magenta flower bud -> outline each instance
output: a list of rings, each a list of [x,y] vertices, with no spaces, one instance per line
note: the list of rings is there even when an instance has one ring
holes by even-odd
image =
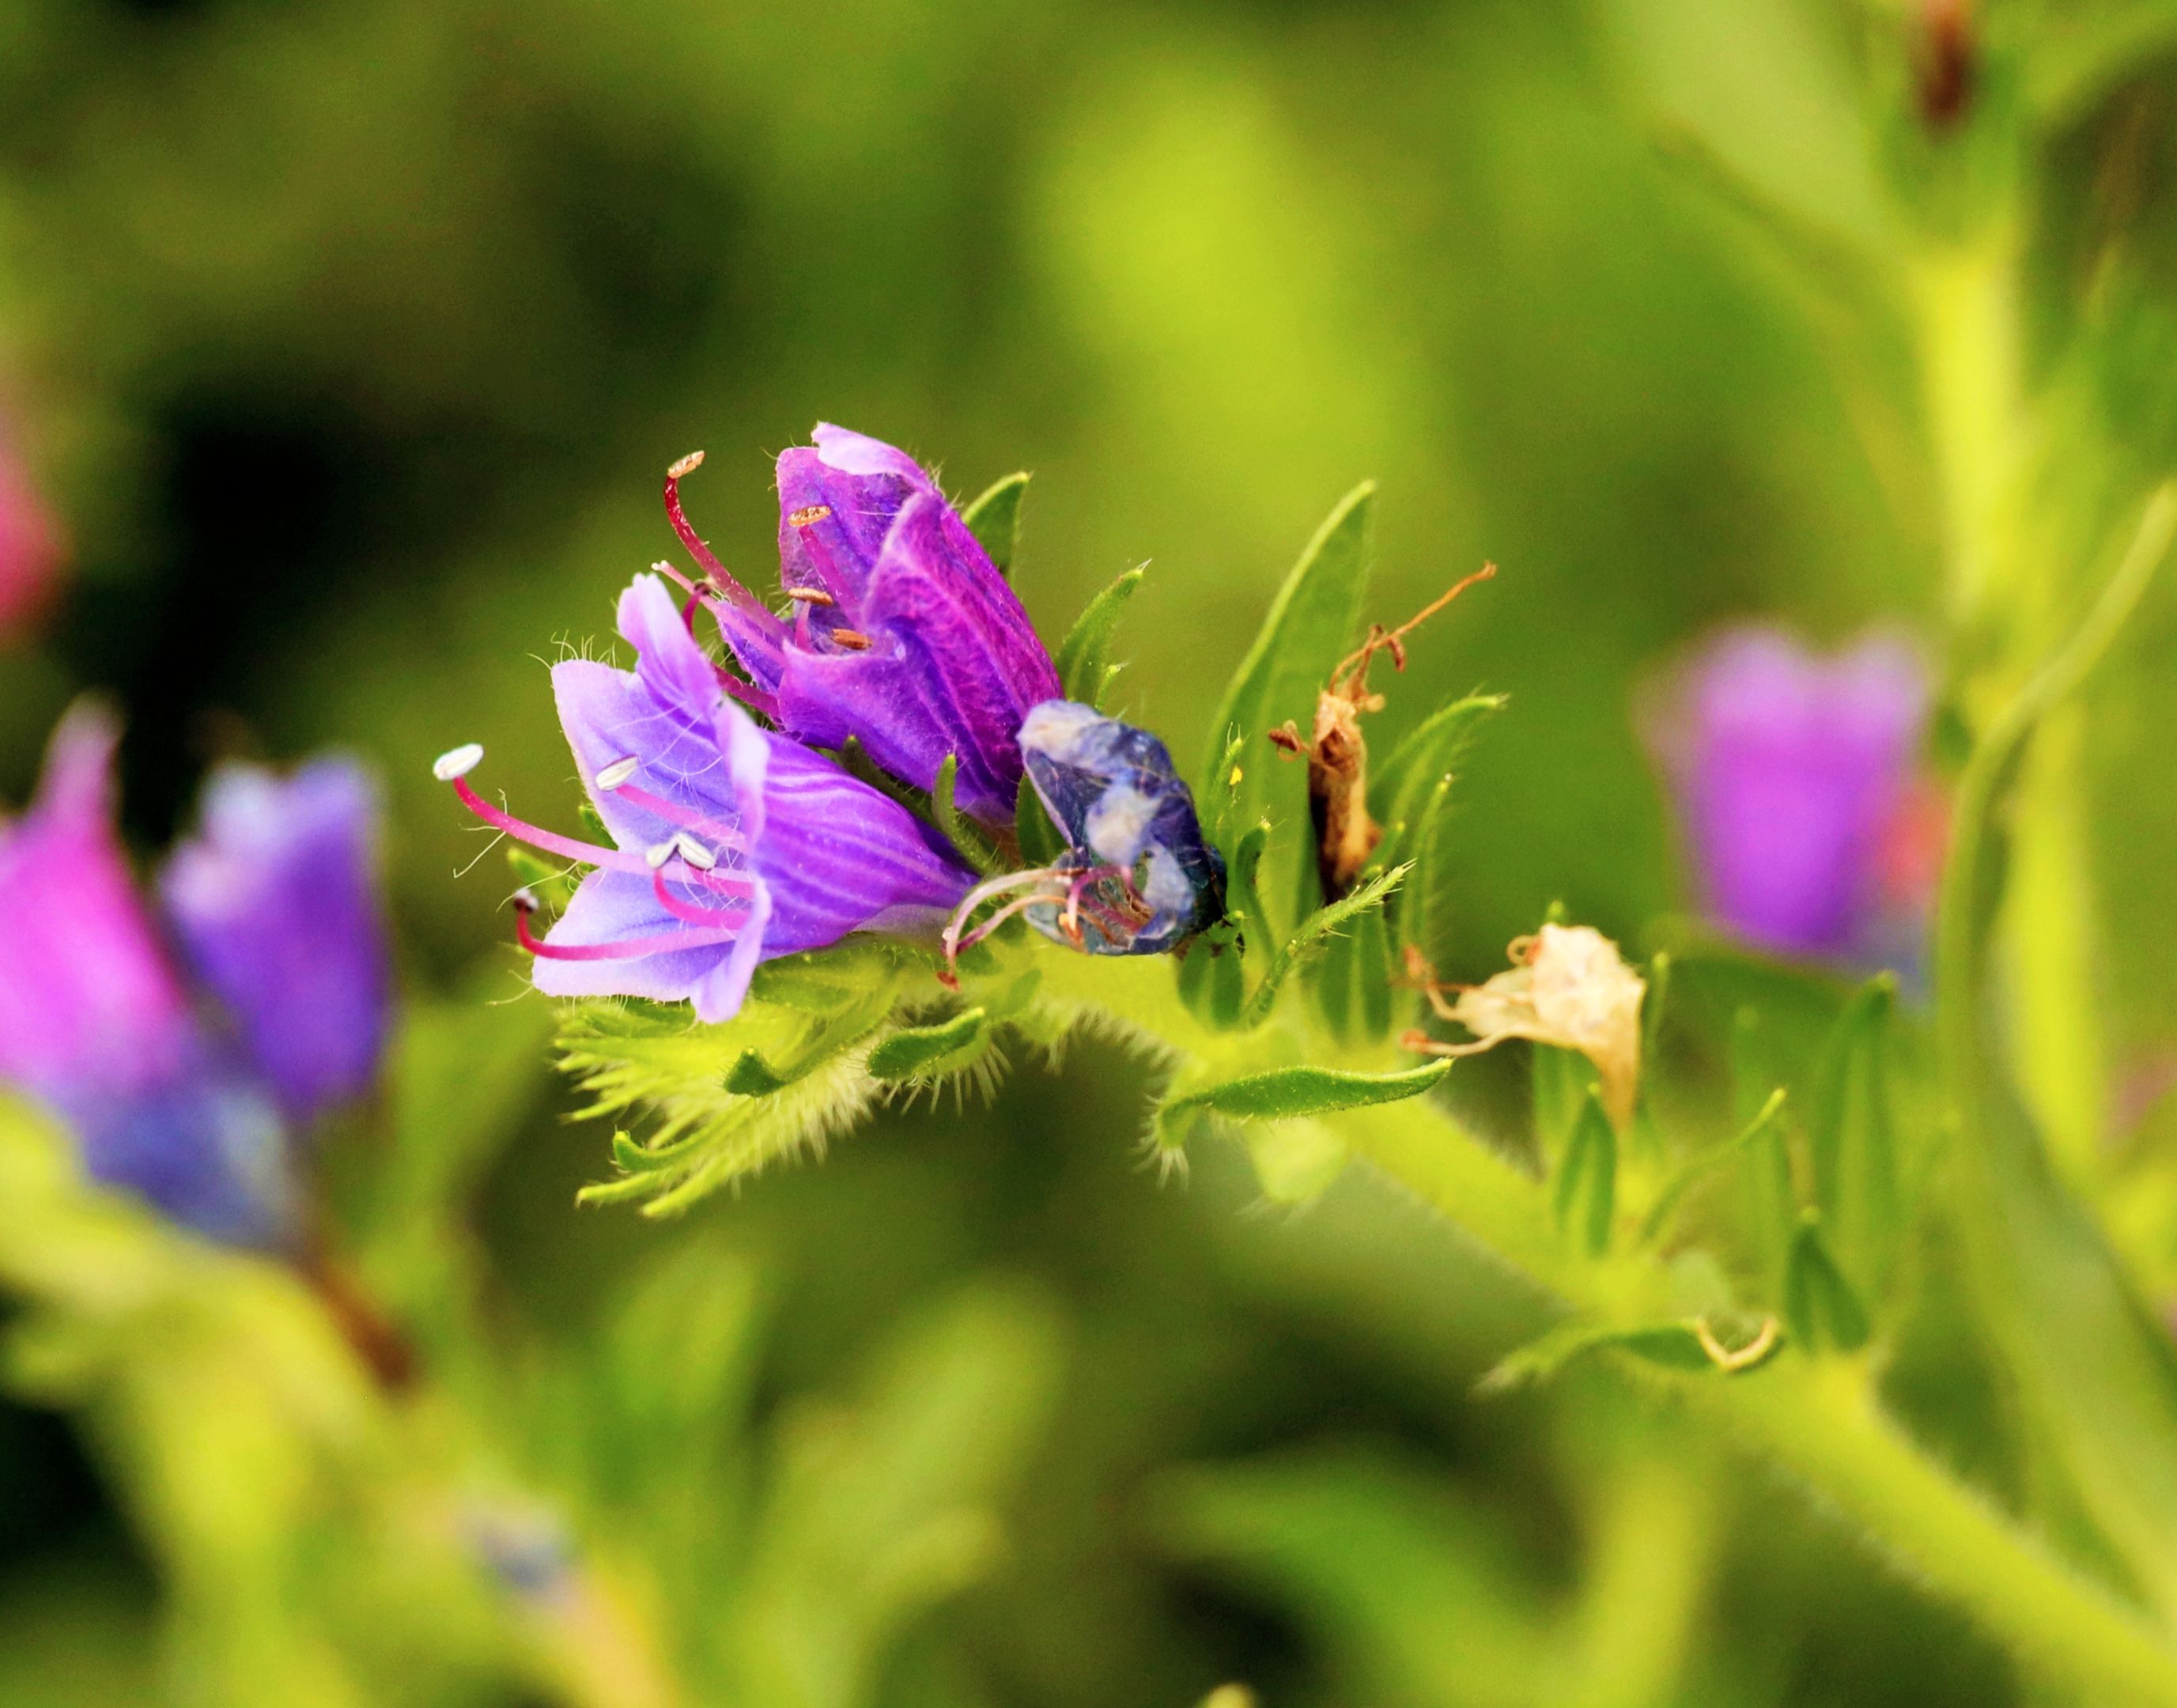
[[[49,603],[64,555],[59,527],[3,433],[0,433],[0,642],[30,627]]]
[[[931,788],[947,756],[958,756],[955,799],[962,810],[991,825],[1011,825],[1023,771],[1016,734],[1029,708],[1062,692],[1054,665],[1013,591],[927,473],[902,451],[859,434],[820,423],[812,446],[790,449],[778,459],[782,580],[793,611],[782,619],[725,572],[680,517],[676,488],[668,483],[668,508],[683,537],[723,593],[712,605],[725,640],[754,685],[745,697],[798,741],[837,749],[852,735],[886,771],[919,788]]]
[[[1913,951],[1934,875],[1928,844],[1940,838],[1940,809],[1920,779],[1918,754],[1929,705],[1924,671],[1908,643],[1877,635],[1832,658],[1820,657],[1776,630],[1743,626],[1717,636],[1685,669],[1653,734],[1676,795],[1704,914],[1721,929],[1759,947],[1787,954],[1869,964]]]
[[[172,1219],[221,1241],[270,1248],[290,1244],[299,1231],[291,1127],[371,1079],[385,1029],[383,949],[367,859],[345,859],[370,844],[372,807],[367,790],[325,783],[345,768],[312,769],[290,783],[257,772],[214,785],[205,840],[178,855],[164,887],[180,904],[175,925],[205,982],[194,985],[140,897],[113,832],[111,764],[117,732],[109,715],[88,704],[73,710],[56,732],[37,799],[0,833],[0,887],[21,914],[0,936],[0,1081],[45,1105],[74,1132],[92,1176],[141,1196]],[[350,1030],[337,1075],[313,1071],[330,1029]]]
[[[561,663],[552,672],[562,723],[592,800],[615,844],[609,849],[559,836],[516,819],[476,793],[466,778],[483,755],[472,745],[445,755],[434,769],[484,820],[539,849],[592,866],[563,915],[541,941],[528,930],[532,898],[518,899],[518,937],[534,955],[537,988],[555,996],[627,996],[691,1003],[700,1020],[720,1023],[738,1012],[756,965],[779,955],[827,947],[856,931],[935,936],[976,877],[936,836],[896,801],[785,736],[760,728],[728,696],[723,674],[698,645],[663,580],[639,576],[619,600],[619,630],[638,653],[633,673],[584,659]]]

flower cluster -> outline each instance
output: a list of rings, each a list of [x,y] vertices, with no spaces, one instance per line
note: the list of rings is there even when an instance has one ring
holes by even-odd
[[[289,778],[243,765],[223,768],[207,787],[199,831],[174,851],[161,876],[156,909],[139,892],[113,831],[111,767],[118,731],[110,715],[89,703],[74,709],[56,730],[36,799],[20,817],[0,828],[0,883],[12,899],[12,925],[0,936],[0,1082],[49,1106],[76,1134],[87,1170],[100,1181],[138,1192],[173,1219],[218,1240],[268,1248],[292,1248],[303,1232],[294,1173],[297,1138],[324,1112],[367,1093],[375,1078],[388,1024],[389,977],[374,871],[375,803],[367,779],[346,761],[320,760]]]
[[[622,594],[618,630],[636,655],[632,671],[581,659],[553,671],[560,722],[611,848],[566,838],[514,817],[468,783],[482,749],[454,749],[434,768],[475,814],[532,847],[590,867],[568,908],[541,938],[528,925],[535,897],[517,897],[519,941],[536,957],[535,985],[555,996],[629,996],[690,1003],[700,1020],[720,1023],[738,1012],[758,963],[866,932],[943,943],[952,954],[1019,912],[1046,934],[1089,952],[1153,952],[1176,947],[1222,909],[1222,869],[1165,748],[1153,736],[1062,698],[1057,670],[1010,586],[932,479],[905,454],[862,435],[820,425],[815,441],[778,459],[782,612],[774,612],[727,570],[687,521],[678,488],[701,456],[676,464],[666,480],[667,515],[701,570],[691,578],[663,563]],[[1056,826],[1066,851],[1050,865],[980,881],[976,864],[1012,854],[1024,776]],[[707,652],[694,627],[707,613],[739,673]],[[851,745],[892,779],[884,789],[839,762]],[[953,811],[979,827],[968,850],[943,826]],[[1024,891],[971,930],[968,921],[988,898]]]

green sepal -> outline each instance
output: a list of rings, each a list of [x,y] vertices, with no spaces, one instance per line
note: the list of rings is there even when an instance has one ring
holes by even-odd
[[[1767,1154],[1767,1148],[1782,1138],[1786,1092],[1777,1087],[1755,1116],[1733,1139],[1703,1150],[1683,1161],[1667,1179],[1643,1220],[1639,1237],[1643,1244],[1655,1244],[1666,1234],[1687,1191],[1705,1176],[1752,1153]]]
[[[1127,570],[1091,600],[1058,648],[1054,659],[1065,698],[1101,709],[1105,694],[1122,668],[1109,662],[1116,625],[1145,575],[1145,565]]]
[[[1010,576],[1017,554],[1020,510],[1031,477],[1026,471],[1012,473],[994,483],[967,506],[960,517],[1002,576]]]
[[[1448,775],[1473,740],[1481,721],[1506,704],[1506,696],[1475,694],[1442,706],[1416,727],[1373,771],[1368,783],[1384,835],[1374,855],[1375,864],[1386,865],[1413,858],[1448,795]]]
[[[1023,869],[1050,868],[1067,851],[1063,837],[1051,820],[1032,783],[1024,776],[1018,794],[1015,816],[1015,833]]]
[[[1530,1045],[1530,1066],[1533,1115],[1538,1152],[1546,1166],[1554,1168],[1568,1152],[1582,1111],[1600,1087],[1599,1075],[1588,1058],[1575,1050],[1537,1042]]]
[[[902,1029],[886,1036],[870,1052],[867,1068],[874,1078],[891,1082],[938,1078],[968,1065],[988,1045],[992,1029],[985,1009],[974,1005],[943,1021],[924,1026]]]
[[[1192,1090],[1167,1100],[1159,1111],[1159,1121],[1172,1124],[1203,1113],[1239,1121],[1294,1120],[1350,1109],[1405,1100],[1427,1093],[1442,1082],[1454,1063],[1445,1057],[1416,1068],[1377,1073],[1300,1065],[1266,1070]]]
[[[1304,766],[1274,763],[1263,738],[1288,722],[1312,728],[1318,696],[1345,653],[1357,626],[1373,553],[1373,483],[1364,483],[1343,499],[1310,542],[1278,592],[1261,630],[1225,691],[1203,756],[1198,787],[1206,796],[1224,787],[1231,768],[1225,758],[1236,738],[1241,741],[1241,779],[1235,792],[1232,822],[1248,823],[1268,817],[1281,832],[1265,884],[1281,898],[1298,895],[1314,866]]]
[[[1246,766],[1242,760],[1247,743],[1245,737],[1236,734],[1228,742],[1219,761],[1198,794],[1198,804],[1207,838],[1224,854],[1229,865],[1233,854],[1231,838],[1239,786],[1245,778]]]
[[[1318,1016],[1330,1035],[1343,1044],[1379,1040],[1389,1034],[1394,1020],[1392,936],[1383,910],[1377,908],[1354,917],[1345,931],[1331,938],[1309,974],[1309,988]]]
[[[930,796],[931,816],[939,832],[967,863],[985,877],[996,876],[1009,868],[994,840],[958,810],[955,805],[958,756],[949,753],[941,762]]]
[[[1591,1093],[1580,1108],[1563,1160],[1554,1176],[1553,1203],[1558,1224],[1577,1250],[1588,1256],[1599,1256],[1607,1249],[1612,1228],[1616,1195],[1617,1149],[1615,1132],[1597,1095]]]
[[[1307,919],[1272,957],[1243,1011],[1241,1023],[1247,1028],[1261,1024],[1272,1012],[1284,982],[1295,969],[1315,954],[1339,928],[1372,909],[1378,909],[1405,879],[1410,868],[1401,866],[1373,875],[1346,896],[1320,909]]]
[[[1245,975],[1237,925],[1228,917],[1197,936],[1185,948],[1177,972],[1181,998],[1198,1022],[1216,1030],[1229,1030],[1236,1024],[1245,1002]]]
[[[1498,1361],[1476,1386],[1478,1392],[1498,1394],[1552,1378],[1577,1359],[1597,1351],[1619,1351],[1674,1371],[1717,1371],[1738,1376],[1768,1361],[1784,1342],[1770,1329],[1749,1345],[1749,1357],[1722,1364],[1700,1338],[1700,1322],[1602,1323],[1587,1317],[1572,1317]]]
[[[889,773],[869,755],[857,737],[849,735],[834,755],[842,768],[858,779],[870,785],[927,822],[931,817],[929,795]]]
[[[1810,1214],[1802,1220],[1793,1238],[1786,1274],[1783,1304],[1785,1319],[1794,1341],[1811,1353],[1852,1353],[1865,1345],[1869,1334],[1869,1318],[1858,1296],[1831,1254],[1818,1218]]]
[[[1896,1247],[1901,1220],[1898,1160],[1889,1083],[1887,1024],[1894,1006],[1896,979],[1884,973],[1861,986],[1847,1003],[1815,1063],[1806,1099],[1805,1128],[1814,1198],[1831,1254],[1865,1297],[1880,1297],[1886,1282]]]

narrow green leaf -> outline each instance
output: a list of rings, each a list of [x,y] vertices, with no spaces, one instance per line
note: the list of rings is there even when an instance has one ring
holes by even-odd
[[[1553,1196],[1558,1222],[1580,1251],[1589,1256],[1599,1256],[1608,1247],[1614,1215],[1617,1161],[1615,1132],[1597,1095],[1591,1093],[1580,1111],[1564,1159],[1556,1175]]]
[[[1393,964],[1389,930],[1382,909],[1367,910],[1352,919],[1344,932],[1330,939],[1311,974],[1310,991],[1327,1031],[1342,1043],[1378,1040],[1388,1035],[1393,1024]]]
[[[1236,925],[1229,918],[1209,927],[1187,944],[1177,973],[1181,997],[1198,1020],[1214,1029],[1227,1030],[1236,1024],[1245,1001],[1244,969]]]
[[[1901,1221],[1898,1162],[1888,1073],[1888,1023],[1894,1005],[1896,980],[1886,973],[1865,983],[1846,1005],[1816,1063],[1807,1096],[1806,1129],[1814,1195],[1831,1253],[1865,1297],[1880,1297],[1889,1274]]]
[[[949,753],[942,761],[931,794],[931,810],[937,829],[970,865],[985,876],[995,876],[1007,868],[995,843],[979,827],[958,811],[955,804],[958,756]]]
[[[1784,1315],[1793,1340],[1811,1353],[1852,1352],[1864,1345],[1869,1335],[1869,1319],[1856,1292],[1830,1254],[1818,1219],[1810,1215],[1801,1221],[1792,1246],[1784,1291]]]
[[[1292,1120],[1349,1109],[1399,1101],[1426,1094],[1443,1080],[1453,1063],[1446,1057],[1416,1068],[1375,1074],[1302,1064],[1256,1072],[1185,1093],[1167,1101],[1159,1112],[1160,1119],[1172,1122],[1203,1112],[1241,1121]]]
[[[1232,853],[1231,837],[1239,786],[1245,778],[1244,755],[1248,743],[1243,736],[1234,734],[1198,797],[1206,836],[1230,862]]]
[[[996,481],[968,505],[961,518],[1001,574],[1010,576],[1016,558],[1021,506],[1031,477],[1028,472],[1018,472]]]
[[[1373,552],[1373,483],[1365,483],[1344,499],[1312,538],[1281,587],[1252,647],[1226,690],[1203,753],[1199,785],[1205,794],[1222,785],[1230,768],[1224,758],[1236,736],[1244,742],[1233,822],[1270,819],[1276,831],[1264,885],[1280,898],[1301,893],[1302,876],[1314,869],[1304,766],[1278,762],[1264,738],[1289,720],[1311,728],[1318,696],[1356,630]]]
[[[1483,1394],[1502,1394],[1552,1378],[1580,1356],[1604,1350],[1623,1351],[1677,1370],[1713,1368],[1713,1361],[1703,1346],[1697,1330],[1686,1323],[1667,1323],[1626,1326],[1576,1317],[1566,1319],[1503,1358],[1481,1378],[1476,1389]]]
[[[1536,1141],[1544,1165],[1554,1168],[1568,1153],[1581,1114],[1599,1086],[1599,1075],[1590,1061],[1579,1052],[1536,1042],[1530,1045],[1530,1087]]]
[[[1436,923],[1443,893],[1446,836],[1443,827],[1443,810],[1451,795],[1451,778],[1440,778],[1421,810],[1417,833],[1400,838],[1400,847],[1414,865],[1414,875],[1400,898],[1394,920],[1400,943],[1414,947],[1432,960],[1440,933]]]
[[[974,1006],[941,1023],[897,1030],[878,1043],[869,1057],[869,1073],[880,1081],[896,1082],[944,1073],[966,1063],[988,1043],[990,1029],[985,1010]]]
[[[1118,622],[1144,576],[1145,565],[1127,570],[1091,600],[1059,647],[1054,659],[1066,698],[1101,709],[1106,691],[1121,668],[1109,662]]]
[[[1015,831],[1023,866],[1030,869],[1049,867],[1065,852],[1066,843],[1030,782],[1023,777],[1016,801]]]
[[[1243,1024],[1250,1027],[1262,1023],[1272,1012],[1285,979],[1298,966],[1322,948],[1332,936],[1363,913],[1380,908],[1404,881],[1410,869],[1401,866],[1372,876],[1345,897],[1319,909],[1307,919],[1270,959],[1241,1016]]]

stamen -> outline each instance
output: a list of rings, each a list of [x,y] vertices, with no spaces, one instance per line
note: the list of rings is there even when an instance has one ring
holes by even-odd
[[[869,636],[854,630],[841,627],[830,630],[830,638],[837,644],[848,650],[857,652],[868,650],[873,643]]]
[[[794,587],[783,589],[784,595],[790,600],[826,607],[834,607],[838,602],[831,593],[821,588],[811,587]]]
[[[952,988],[958,988],[957,962],[962,934],[968,920],[979,906],[998,895],[1028,886],[1047,885],[1068,876],[1055,869],[1041,868],[1001,875],[985,881],[970,890],[956,909],[942,935],[946,958],[946,968],[940,980]],[[1063,900],[1063,891],[1046,899]]]
[[[701,872],[710,872],[717,865],[717,854],[685,832],[674,837],[674,844],[683,860]]]
[[[736,850],[745,849],[746,843],[737,826],[723,824],[631,783],[624,782],[614,791],[619,799],[647,811],[681,828],[699,833],[720,846]]]
[[[815,504],[799,508],[790,513],[787,518],[788,525],[799,528],[809,527],[830,516],[832,513],[832,507],[822,504]]]
[[[630,756],[616,760],[598,771],[594,778],[595,786],[607,791],[616,790],[630,779],[641,765],[637,756]]]
[[[721,686],[727,694],[761,715],[776,723],[779,715],[776,697],[742,680],[721,666],[717,668]]]
[[[500,831],[543,851],[587,865],[630,871],[640,870],[634,859],[616,849],[608,849],[554,833],[516,818],[480,796],[461,774],[450,778],[456,795],[472,813]]]
[[[652,882],[654,895],[662,906],[676,919],[695,925],[714,928],[739,927],[746,925],[747,894],[729,898],[739,905],[734,908],[707,909],[677,898],[668,889],[665,874],[662,867],[652,873]]]
[[[701,465],[704,455],[699,450],[680,459],[668,469],[663,494],[668,521],[677,536],[709,578],[728,598],[753,614],[768,618],[771,614],[756,598],[735,579],[694,529],[685,516],[679,494],[679,481]]]
[[[652,845],[644,851],[644,859],[647,865],[653,872],[658,870],[673,857],[675,851],[673,842],[668,840]]]
[[[652,954],[722,946],[734,941],[740,928],[679,930],[612,943],[586,945],[553,945],[535,937],[529,929],[530,909],[516,906],[516,940],[525,951],[541,958],[581,961],[641,958]]]
[[[478,765],[485,756],[482,744],[468,743],[442,754],[433,764],[433,774],[438,781],[451,783],[464,777]]]

